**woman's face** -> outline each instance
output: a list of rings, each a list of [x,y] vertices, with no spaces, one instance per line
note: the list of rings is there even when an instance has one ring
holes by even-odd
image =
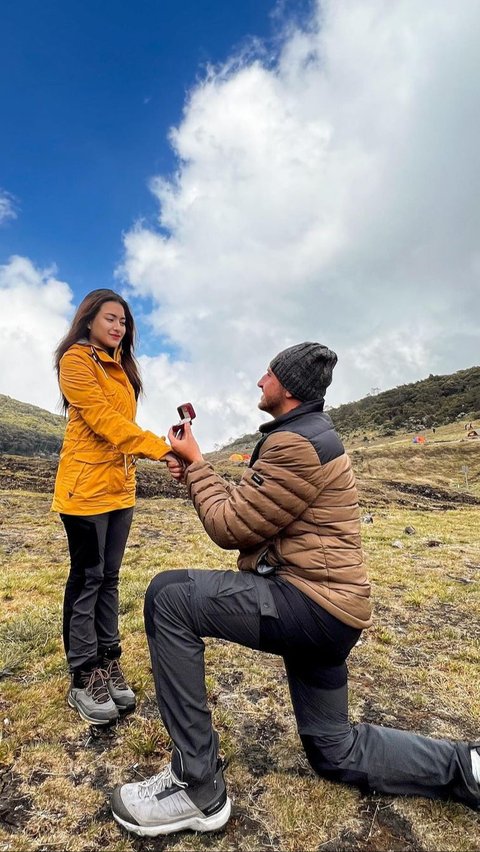
[[[119,345],[125,334],[126,330],[126,322],[124,309],[120,303],[113,301],[108,301],[103,303],[89,326],[89,339],[90,343],[101,348],[114,349]]]

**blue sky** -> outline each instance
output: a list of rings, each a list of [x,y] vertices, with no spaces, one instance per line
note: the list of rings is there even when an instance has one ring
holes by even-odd
[[[59,393],[52,370],[52,351],[65,332],[80,298],[92,288],[115,285],[131,301],[140,331],[139,353],[146,391],[138,422],[164,434],[180,402],[193,401],[198,412],[196,431],[207,447],[254,429],[260,421],[256,381],[277,351],[300,340],[319,340],[338,352],[339,360],[326,402],[333,405],[362,397],[374,387],[382,389],[478,364],[480,299],[480,171],[477,158],[480,147],[480,5],[477,0],[396,0],[241,0],[155,0],[124,2],[4,0],[0,10],[0,359],[0,392],[55,411]]]
[[[186,96],[207,65],[220,63],[254,36],[272,42],[277,24],[271,19],[276,4],[270,0],[243,0],[239,4],[222,0],[108,0],[61,1],[4,0],[1,12],[2,48],[0,55],[1,114],[4,131],[0,136],[1,186],[18,200],[18,219],[0,232],[0,256],[4,259],[11,254],[30,255],[42,267],[54,263],[78,296],[90,289],[113,284],[112,276],[122,254],[121,234],[139,217],[148,220],[156,216],[156,206],[146,184],[152,174],[168,174],[176,165],[168,140],[168,129],[180,120]],[[289,10],[298,14],[303,4],[292,3]]]

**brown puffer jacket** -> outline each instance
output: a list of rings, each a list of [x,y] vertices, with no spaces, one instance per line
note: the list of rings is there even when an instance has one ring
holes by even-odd
[[[277,568],[277,574],[291,582],[345,624],[362,629],[371,625],[370,589],[362,557],[358,500],[355,480],[348,457],[328,415],[323,412],[323,400],[303,404],[287,414],[259,428],[263,435],[253,454],[250,465],[238,486],[233,487],[223,480],[206,461],[194,463],[188,469],[186,479],[192,501],[209,537],[222,548],[239,549],[238,568],[254,571],[258,564],[264,562]]]

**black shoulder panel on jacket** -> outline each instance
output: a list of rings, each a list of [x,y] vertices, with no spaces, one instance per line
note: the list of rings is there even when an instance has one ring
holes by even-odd
[[[324,404],[320,405],[314,402],[304,403],[287,414],[261,426],[260,431],[264,434],[254,451],[250,464],[252,465],[258,456],[260,447],[268,435],[274,432],[286,431],[298,434],[310,441],[317,453],[321,464],[325,464],[343,455],[345,451],[342,442],[336,433],[330,416],[322,410]]]

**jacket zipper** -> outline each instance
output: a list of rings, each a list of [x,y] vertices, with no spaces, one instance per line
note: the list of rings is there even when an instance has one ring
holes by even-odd
[[[100,360],[96,351],[92,345],[91,347],[92,357],[95,362],[100,368],[104,374],[107,379],[109,378],[108,374],[104,368]]]
[[[104,374],[107,379],[109,378],[108,374],[104,368],[102,364],[94,347],[91,345],[91,351],[92,357],[95,362],[100,368]],[[127,479],[128,471],[128,465],[127,458],[128,458],[127,454],[123,454],[124,462],[124,468],[125,476]]]

